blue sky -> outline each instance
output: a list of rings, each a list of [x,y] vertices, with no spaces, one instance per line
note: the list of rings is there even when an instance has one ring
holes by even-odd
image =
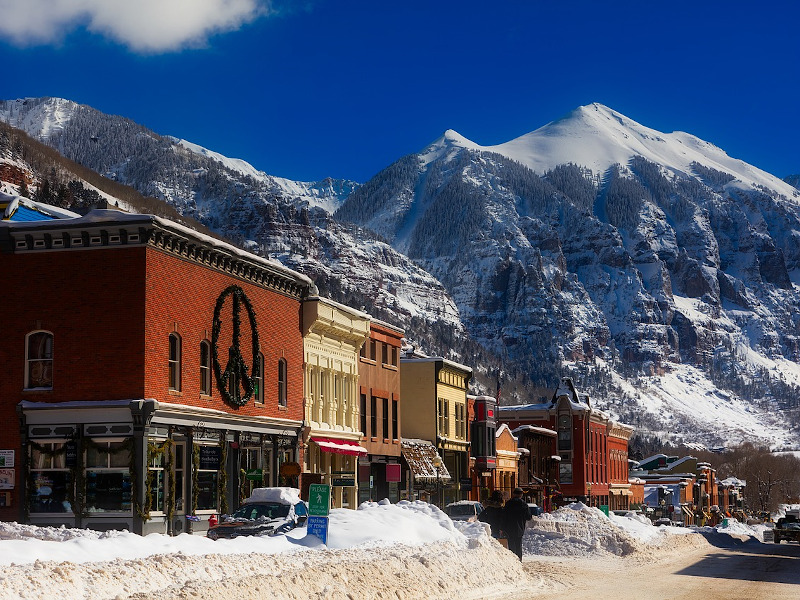
[[[330,176],[364,181],[403,155],[419,151],[450,128],[482,145],[498,144],[538,128],[579,106],[598,101],[647,126],[666,132],[682,129],[780,177],[800,172],[800,46],[798,32],[800,2],[640,1],[416,1],[392,2],[319,0],[265,3],[260,0],[83,0],[0,0],[0,62],[3,66],[2,99],[43,96],[62,97],[129,118],[162,134],[180,137],[231,157],[244,159],[270,174],[308,181]]]

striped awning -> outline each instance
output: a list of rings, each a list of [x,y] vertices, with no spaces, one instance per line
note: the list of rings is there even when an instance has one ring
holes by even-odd
[[[321,451],[331,453],[357,456],[368,453],[367,449],[361,446],[355,441],[330,438],[313,437],[309,440],[318,445]]]

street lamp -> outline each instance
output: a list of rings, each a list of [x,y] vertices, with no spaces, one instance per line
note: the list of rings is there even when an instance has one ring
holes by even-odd
[[[440,509],[442,505],[441,496],[441,481],[440,476],[442,464],[442,459],[437,453],[433,459],[433,465],[436,471],[436,479],[437,501]]]

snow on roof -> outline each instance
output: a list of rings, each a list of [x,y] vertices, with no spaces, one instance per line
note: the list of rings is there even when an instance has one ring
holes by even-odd
[[[244,501],[245,503],[266,502],[278,502],[276,503],[295,505],[301,501],[299,489],[288,487],[268,487],[264,488],[254,488],[249,498]]]
[[[496,437],[500,437],[501,434],[503,430],[508,430],[512,436],[516,441],[517,437],[514,434],[510,429],[506,423],[502,423],[496,430]]]
[[[557,436],[557,432],[551,429],[529,425],[521,425],[513,430],[512,433],[517,434],[523,431],[527,431],[535,433],[539,433],[545,435],[553,437]]]
[[[436,449],[430,441],[415,439],[403,439],[401,442],[401,449],[402,455],[414,475],[415,479],[433,481],[439,480],[444,481],[449,481],[452,477],[443,461],[440,466],[437,474],[437,469],[434,465],[434,461],[438,454]]]
[[[719,484],[728,487],[746,487],[747,484],[745,480],[741,480],[734,476],[731,476],[719,482]]]
[[[6,207],[0,216],[0,220],[12,221],[16,223],[57,219],[71,219],[80,217],[80,215],[71,211],[55,206],[34,201],[26,197],[18,195],[8,194],[0,192],[0,207]]]
[[[401,357],[401,362],[420,362],[418,363],[427,362],[432,362],[441,361],[444,365],[472,374],[474,370],[470,367],[445,358],[440,356],[422,357],[415,354],[411,357],[405,356]]]

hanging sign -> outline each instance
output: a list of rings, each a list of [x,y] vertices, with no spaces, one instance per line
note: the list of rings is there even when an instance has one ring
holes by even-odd
[[[221,461],[221,448],[218,446],[199,446],[199,468],[202,470],[219,470]]]

